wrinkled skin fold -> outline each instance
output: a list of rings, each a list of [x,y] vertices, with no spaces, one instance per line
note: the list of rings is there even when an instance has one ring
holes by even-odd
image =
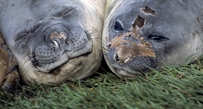
[[[103,12],[105,1],[101,0],[97,1],[89,0],[50,0],[52,1],[44,0],[19,0],[15,1],[11,0],[0,0],[0,32],[4,39],[9,49],[13,55],[16,59],[18,66],[18,71],[20,75],[22,81],[26,84],[38,83],[43,84],[50,84],[61,83],[67,80],[73,80],[82,79],[89,76],[97,70],[100,64],[102,55],[101,50],[101,38],[103,17],[104,11]]]
[[[137,74],[141,74],[150,71],[151,68],[156,69],[160,69],[163,64],[166,64],[174,66],[179,66],[193,61],[200,58],[203,53],[203,29],[203,16],[202,18],[203,10],[202,6],[203,4],[203,0],[178,0],[174,1],[164,0],[107,0],[107,2],[102,39],[103,43],[103,53],[106,61],[111,70],[117,75],[122,78],[129,77],[133,77]]]

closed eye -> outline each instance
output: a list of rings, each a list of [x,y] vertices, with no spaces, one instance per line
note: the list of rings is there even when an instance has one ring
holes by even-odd
[[[26,37],[29,33],[25,31],[23,31],[19,32],[16,36],[15,41],[17,41],[23,38],[24,37]]]
[[[66,9],[61,13],[60,17],[66,16],[67,15],[74,10],[76,10],[76,8],[75,7],[71,7],[67,9]]]
[[[34,32],[40,28],[42,23],[40,20],[38,23],[34,25],[28,30],[24,30],[18,33],[16,38],[15,39],[16,41],[21,39],[25,37]]]
[[[114,24],[114,28],[113,26],[114,30],[119,31],[123,31],[124,29],[122,24],[121,21],[116,21]]]
[[[164,36],[154,35],[150,35],[147,37],[151,40],[158,42],[160,42],[169,40],[170,39]]]

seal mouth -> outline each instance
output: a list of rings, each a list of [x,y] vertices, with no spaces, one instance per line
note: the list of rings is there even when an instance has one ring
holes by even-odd
[[[129,59],[130,58],[126,58],[126,60],[123,60],[121,61],[118,56],[114,56],[116,57],[112,56],[116,54],[116,53],[115,49],[109,49],[108,54],[107,52],[107,57],[106,57],[108,61],[106,62],[110,64],[109,66],[112,66],[114,70],[115,68],[116,74],[120,69],[123,73],[124,72],[132,74],[141,74],[147,72],[148,72],[152,69],[157,68],[159,64],[158,60],[159,59],[155,57],[143,56],[139,56],[133,57]]]
[[[57,66],[54,67],[56,68],[51,68],[53,69],[48,72],[41,70],[39,70],[40,68],[41,67],[37,67],[38,70],[36,70],[39,71],[40,71],[42,73],[47,73],[51,74],[56,75],[60,74],[62,68],[66,66],[66,63],[67,65],[69,61],[76,59],[80,57],[88,57],[90,53],[86,53],[86,54],[81,55],[83,56],[77,56],[79,57],[72,58],[61,64]]]
[[[76,56],[69,55],[69,52],[67,51],[65,51],[55,60],[52,59],[51,61],[47,61],[46,63],[39,63],[39,62],[35,60],[36,61],[32,61],[32,64],[38,69],[36,70],[44,73],[52,73],[50,74],[55,73],[53,74],[58,73],[55,71],[59,71],[60,67],[61,68],[67,63],[71,60],[75,59],[79,57],[81,57],[88,56],[91,52],[91,50],[90,45],[87,45],[86,47],[80,50],[78,50],[78,53],[81,53],[81,55],[74,55]],[[84,52],[80,52],[83,50],[88,50]],[[34,56],[35,58],[36,60],[36,56]]]

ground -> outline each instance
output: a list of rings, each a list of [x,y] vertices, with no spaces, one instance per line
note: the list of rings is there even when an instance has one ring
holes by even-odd
[[[121,80],[111,72],[108,68],[101,66],[100,70],[92,76],[87,79],[74,82],[70,82],[64,83],[60,85],[48,86],[37,85],[29,86],[21,85],[16,92],[12,93],[0,91],[0,108],[3,109],[13,108],[18,109],[23,109],[27,108],[32,109],[44,108],[42,109],[63,108],[61,109],[67,108],[82,109],[86,108],[93,109],[116,108],[120,109],[129,108],[127,109],[144,108],[154,109],[179,108],[189,109],[193,108],[197,109],[199,108],[203,108],[203,62],[197,62],[197,63],[175,68],[168,66],[163,66],[163,71],[159,71],[153,70],[152,72],[142,75],[135,77],[137,78],[131,79]]]

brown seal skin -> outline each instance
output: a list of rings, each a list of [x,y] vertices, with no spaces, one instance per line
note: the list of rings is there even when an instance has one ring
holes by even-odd
[[[0,84],[4,90],[11,91],[16,89],[18,84],[19,84],[20,77],[19,76],[17,66],[17,61],[10,51],[5,43],[5,41],[4,41],[2,36],[0,34]]]
[[[138,74],[140,74],[148,72],[152,69],[160,70],[163,64],[174,66],[178,66],[190,63],[197,59],[200,59],[203,52],[203,16],[202,18],[203,10],[203,1],[201,0],[159,0],[107,0],[107,4],[105,13],[103,33],[102,35],[103,51],[104,57],[108,65],[113,72],[121,78],[134,77]]]
[[[49,84],[58,84],[64,82],[68,80],[74,81],[80,79],[86,78],[92,74],[99,68],[102,57],[101,37],[103,25],[103,18],[105,1],[101,0],[50,0],[52,1],[46,0],[0,0],[0,31],[9,49],[15,57],[17,61],[18,65],[18,71],[20,75],[22,81],[26,84],[31,84],[35,83],[51,85]],[[1,75],[4,77],[4,74]]]

